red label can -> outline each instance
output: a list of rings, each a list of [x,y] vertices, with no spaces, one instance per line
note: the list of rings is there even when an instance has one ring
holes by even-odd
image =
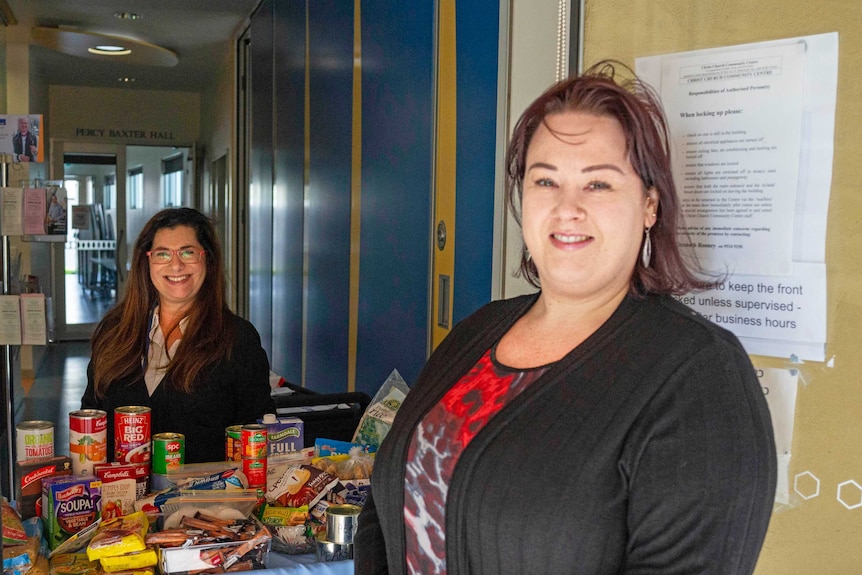
[[[266,425],[256,424],[248,424],[242,426],[241,433],[242,457],[254,459],[266,458],[268,454],[268,431]]]
[[[242,463],[242,469],[248,481],[248,488],[252,489],[256,488],[266,490],[267,466],[267,457],[261,458],[243,458]]]
[[[144,406],[123,406],[115,409],[114,418],[114,460],[123,463],[145,463],[151,460],[151,408]]]
[[[94,463],[102,463],[107,461],[107,414],[104,410],[86,409],[69,412],[69,425],[70,429],[69,438],[70,444],[69,448],[72,461],[73,475],[94,475],[93,467]]]

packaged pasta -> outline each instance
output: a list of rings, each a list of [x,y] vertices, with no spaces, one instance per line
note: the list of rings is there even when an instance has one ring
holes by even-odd
[[[87,556],[91,561],[108,557],[113,557],[141,551],[146,548],[145,539],[149,524],[146,515],[140,511],[127,515],[113,518],[102,522],[92,539],[87,546]]]

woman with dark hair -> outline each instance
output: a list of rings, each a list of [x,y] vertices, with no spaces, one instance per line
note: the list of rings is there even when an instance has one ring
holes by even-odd
[[[517,124],[506,156],[509,200],[521,226],[524,244],[520,271],[539,293],[490,303],[460,323],[433,353],[402,406],[376,457],[371,495],[359,518],[354,550],[356,574],[393,573],[622,574],[750,574],[754,569],[771,515],[776,479],[776,458],[770,415],[750,360],[736,337],[672,298],[713,284],[681,255],[677,242],[678,211],[665,118],[658,97],[635,77],[619,80],[619,63],[603,62],[580,76],[555,84],[528,107]]]
[[[160,210],[143,228],[135,244],[127,286],[121,300],[105,315],[92,336],[92,354],[88,372],[88,385],[82,400],[82,408],[98,408],[108,412],[108,451],[110,460],[113,454],[114,409],[125,406],[151,406],[152,433],[173,432],[185,434],[185,462],[224,461],[226,426],[253,423],[265,413],[274,413],[275,406],[270,394],[268,360],[255,327],[229,310],[225,297],[226,289],[221,248],[211,220],[191,207]]]

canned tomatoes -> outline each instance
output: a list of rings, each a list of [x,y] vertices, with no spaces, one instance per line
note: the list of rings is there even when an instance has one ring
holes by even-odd
[[[242,469],[247,479],[249,489],[266,489],[267,481],[267,457],[261,458],[242,458]]]
[[[259,424],[248,424],[241,427],[241,435],[242,457],[255,459],[266,458],[268,454],[268,431],[266,426]]]
[[[37,458],[50,457],[54,457],[54,423],[42,420],[22,421],[16,427],[17,435],[16,448],[16,461],[24,461]]]
[[[150,447],[151,433],[151,408],[143,406],[125,406],[114,409],[114,460],[121,463],[145,463],[150,461],[151,455]]]
[[[164,475],[172,471],[178,470],[183,463],[184,459],[184,455],[185,435],[178,433],[165,432],[153,435],[153,447],[152,470],[153,474]]]
[[[87,409],[73,411],[69,413],[70,444],[69,448],[72,461],[73,475],[94,475],[93,467],[95,463],[102,463],[107,461],[107,414],[104,410]]]

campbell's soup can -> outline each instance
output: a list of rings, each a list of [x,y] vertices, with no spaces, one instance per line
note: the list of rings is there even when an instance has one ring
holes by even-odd
[[[241,436],[242,458],[257,459],[266,458],[268,454],[268,430],[266,426],[261,424],[248,424],[241,427]]]
[[[184,461],[185,435],[178,433],[166,432],[153,435],[153,447],[152,470],[153,474],[164,475],[172,471],[178,470]]]
[[[226,461],[241,461],[243,454],[241,435],[242,425],[234,425],[226,428],[225,433],[225,441]]]
[[[107,414],[104,410],[90,409],[84,409],[69,412],[69,450],[72,461],[73,475],[94,475],[94,464],[107,462]]]
[[[114,409],[114,461],[122,463],[145,463],[150,461],[151,455],[150,447],[151,435],[151,408],[144,406],[125,406]]]
[[[265,491],[267,482],[267,458],[242,458],[242,469],[247,479],[249,489],[259,489]]]
[[[19,422],[16,427],[16,461],[24,461],[37,458],[54,457],[54,425],[51,421],[37,420]]]

